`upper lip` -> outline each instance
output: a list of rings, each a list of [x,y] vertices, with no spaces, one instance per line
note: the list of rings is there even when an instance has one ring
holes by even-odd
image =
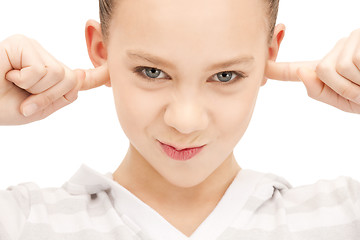
[[[180,150],[192,148],[196,148],[205,146],[207,144],[195,146],[185,146],[187,147],[183,146],[178,146],[180,145],[175,146],[172,144],[166,143],[158,140],[160,143],[170,146],[176,149],[176,150]]]

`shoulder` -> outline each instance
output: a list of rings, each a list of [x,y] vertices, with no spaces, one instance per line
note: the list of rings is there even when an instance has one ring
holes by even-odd
[[[337,199],[339,203],[347,200],[353,203],[357,203],[360,196],[360,182],[350,177],[342,176],[332,179],[321,179],[314,183],[300,186],[294,187],[284,178],[271,173],[264,173],[257,183],[252,196],[257,197],[263,201],[277,198],[277,197],[282,199],[289,204],[291,203],[295,205],[306,203],[308,200],[313,199],[319,202],[326,201],[330,199]]]
[[[315,229],[326,232],[330,225],[334,231],[345,228],[349,231],[357,231],[360,224],[360,205],[359,201],[360,195],[360,183],[356,180],[350,177],[343,176],[328,180],[320,180],[314,183],[297,187],[293,187],[284,179],[273,174],[265,174],[263,178],[258,183],[253,193],[245,207],[246,211],[252,216],[253,221],[251,226],[269,230],[279,229],[285,225],[290,232],[316,231]]]
[[[360,220],[360,206],[359,202],[360,192],[360,183],[356,180],[350,177],[341,176],[334,179],[326,180],[320,180],[314,183],[290,189],[282,193],[281,200],[287,215],[287,222],[292,229],[302,234],[306,234],[337,237],[336,239],[347,236],[354,236],[359,234]]]
[[[29,215],[31,207],[30,199],[31,191],[39,189],[38,185],[31,182],[22,183],[15,186],[11,186],[4,190],[0,190],[0,239],[17,239],[22,230],[25,223]]]
[[[9,187],[5,190],[0,190],[0,239],[17,239],[24,230],[27,224],[42,224],[51,222],[63,214],[69,216],[86,210],[91,202],[92,199],[91,194],[81,194],[73,195],[67,191],[64,187],[52,188],[40,188],[36,183],[28,182]]]
[[[353,205],[354,207],[357,206],[360,195],[360,182],[350,177],[341,176],[334,179],[326,180],[320,180],[312,184],[296,187],[283,192],[283,197],[287,202],[289,206],[301,205],[313,208],[337,206],[347,203]]]
[[[281,201],[281,206],[286,209],[287,213],[304,212],[314,212],[316,209],[330,207],[343,207],[347,206],[359,211],[360,186],[360,182],[350,177],[342,176],[328,180],[323,179],[311,184],[295,187],[292,186],[288,181],[283,178],[273,174],[269,173],[263,175],[263,176],[257,184],[251,198],[255,198],[260,205],[279,204]]]

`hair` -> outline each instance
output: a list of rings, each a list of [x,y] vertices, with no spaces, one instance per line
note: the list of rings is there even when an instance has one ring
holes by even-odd
[[[99,9],[101,28],[102,33],[105,44],[108,41],[109,37],[109,30],[112,17],[112,13],[114,12],[116,5],[117,7],[116,2],[121,0],[99,0]],[[273,38],[274,31],[277,19],[279,4],[279,0],[263,0],[261,1],[266,1],[266,17],[265,24],[266,28],[269,32],[268,39],[268,43],[270,43],[272,38]]]

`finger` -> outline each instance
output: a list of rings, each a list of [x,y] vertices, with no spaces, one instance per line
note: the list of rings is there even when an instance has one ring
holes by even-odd
[[[13,69],[13,68],[10,61],[8,52],[7,51],[5,47],[1,44],[0,45],[0,74],[1,78],[4,76],[6,76],[6,73]],[[0,84],[1,82],[2,78],[0,81]],[[3,88],[0,86],[1,87],[0,90]]]
[[[271,60],[269,60],[266,67],[265,74],[267,78],[276,80],[287,81],[295,81],[295,82],[299,81],[298,77],[296,72],[298,68],[303,67],[305,67],[309,69],[315,69],[319,61],[296,62],[282,62],[278,63]]]
[[[33,94],[38,94],[43,92],[47,90],[61,81],[64,80],[66,66],[65,66],[61,63],[42,47],[36,40],[32,39],[30,39],[30,44],[32,44],[34,48],[38,51],[43,61],[46,65],[48,70],[47,74],[39,81],[30,88],[25,90]]]
[[[15,69],[10,71],[6,74],[5,79],[11,82],[12,82],[19,87],[26,90],[30,88],[40,81],[45,77],[48,72],[48,67],[42,64],[34,64],[34,65],[26,67],[25,67],[20,70]]]
[[[40,94],[34,95],[29,96],[28,98],[24,100],[20,107],[21,111],[24,116],[29,116],[33,114],[46,108],[57,100],[73,90],[77,92],[75,88],[77,84],[76,75],[70,70],[66,70],[65,75],[66,81],[62,81],[57,84],[46,91]]]
[[[77,91],[72,91],[67,94],[61,97],[46,107],[46,108],[39,111],[28,117],[28,121],[32,122],[38,120],[44,119],[45,118],[62,108],[68,105],[73,102],[77,99]]]
[[[360,97],[360,86],[345,78],[339,74],[336,70],[337,59],[343,49],[346,42],[346,38],[339,40],[334,48],[323,60],[316,68],[316,72],[319,78],[327,85],[341,96],[354,102],[358,102],[358,98]]]
[[[359,41],[355,50],[353,54],[353,62],[360,72],[360,41]]]
[[[357,48],[358,48],[360,36],[360,31],[353,31],[350,36],[345,42],[339,55],[337,59],[336,66],[336,71],[345,78],[352,82],[358,84],[356,85],[360,85],[360,71],[359,69],[354,62],[354,53],[356,53]]]
[[[352,102],[345,98],[341,96],[319,79],[316,73],[312,70],[304,68],[300,68],[298,71],[298,75],[304,84],[307,90],[308,96],[312,98],[328,104],[349,113],[360,113],[360,105]]]
[[[29,41],[24,41],[19,45],[18,49],[7,45],[7,51],[8,60],[11,65],[11,70],[10,68],[4,78],[11,82],[23,89],[27,89],[36,84],[39,80],[43,78],[47,72],[47,68],[44,62],[39,54],[29,43]]]
[[[327,94],[328,90],[324,89],[325,87],[329,88],[329,87],[325,85],[325,83],[320,80],[317,75],[316,72],[310,69],[302,67],[297,70],[297,74],[299,79],[303,82],[306,88],[308,96],[317,100],[325,100],[330,98]]]
[[[79,76],[78,80],[79,82],[77,87],[79,90],[87,90],[101,86],[110,82],[110,78],[107,65],[106,63],[101,66],[94,69],[90,69],[86,70],[77,69],[75,70]]]

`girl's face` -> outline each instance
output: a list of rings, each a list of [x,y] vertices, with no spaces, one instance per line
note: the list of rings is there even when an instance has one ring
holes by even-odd
[[[267,38],[268,33],[265,29],[265,5],[262,0],[184,0],[180,1],[158,0],[121,0],[113,17],[107,49],[107,59],[119,121],[130,142],[130,149],[135,152],[134,156],[151,165],[154,170],[173,185],[184,187],[190,187],[199,184],[218,168],[224,161],[233,158],[233,149],[245,132],[251,118],[260,86],[265,83],[264,73],[268,54]],[[166,155],[162,150],[158,141],[181,147],[206,145],[199,154],[187,161],[176,161]],[[139,67],[149,67],[144,70]]]

